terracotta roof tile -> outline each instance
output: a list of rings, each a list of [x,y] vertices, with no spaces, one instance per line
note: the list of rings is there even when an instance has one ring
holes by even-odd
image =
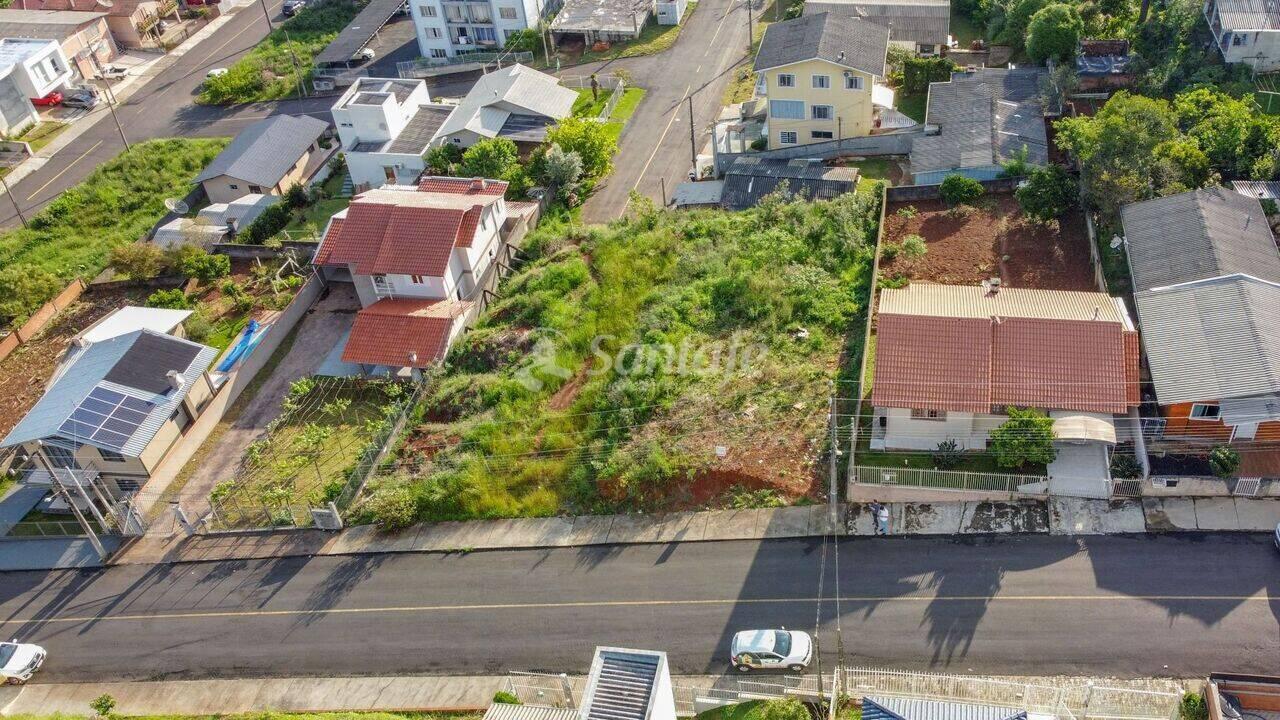
[[[343,362],[394,367],[427,367],[442,359],[448,351],[451,333],[456,323],[460,321],[470,303],[429,299],[383,299],[358,312],[342,356]]]
[[[1127,404],[1135,406],[1141,404],[1140,346],[1138,333],[1134,331],[1124,331],[1123,335],[1125,358],[1126,398]]]
[[[316,256],[316,265],[352,265],[357,274],[403,274],[441,277],[445,274],[450,256],[455,246],[470,247],[481,211],[480,205],[465,209],[457,207],[433,207],[421,203],[423,197],[414,192],[403,192],[405,204],[394,204],[395,194],[356,197],[348,208],[346,217],[334,219]]]
[[[463,194],[500,195],[505,193],[508,183],[504,181],[492,180],[487,179],[482,181],[485,187],[478,189],[473,186],[476,180],[467,178],[457,178],[431,176],[422,178],[419,184],[419,190],[429,192],[436,192],[454,194]]]
[[[1005,318],[994,324],[994,344],[991,381],[992,404],[1105,413],[1123,413],[1127,409],[1125,350],[1121,326],[1117,323],[1076,320],[1052,320],[1021,318]]]
[[[470,248],[473,243],[481,212],[481,207],[475,207],[465,213],[462,218],[461,225],[457,234],[458,238],[457,244],[459,247]]]
[[[328,242],[329,239],[338,237],[341,233],[342,226],[345,218],[335,217],[332,218],[326,231],[325,240],[318,249],[314,264],[319,265],[323,265],[330,264],[331,259],[335,247],[337,247],[337,242]]]
[[[991,322],[986,319],[931,317],[909,315],[881,314],[877,320],[875,374],[872,395],[872,404],[882,407],[903,407],[949,411],[988,412],[991,406],[990,374],[992,357]]]

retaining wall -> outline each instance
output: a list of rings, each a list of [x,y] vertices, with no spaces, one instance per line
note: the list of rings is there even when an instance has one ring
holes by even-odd
[[[922,134],[922,130],[911,130],[880,135],[846,138],[840,140],[778,148],[758,152],[744,153],[716,153],[715,158],[717,176],[721,176],[737,157],[748,156],[775,159],[792,159],[813,158],[828,159],[851,156],[874,156],[905,155],[909,154],[915,138]]]
[[[887,191],[888,202],[895,202],[933,200],[940,199],[940,184],[930,185],[910,185],[889,187]],[[999,179],[979,181],[988,193],[1010,193],[1016,190],[1017,185],[1021,178],[999,178]]]
[[[18,347],[38,334],[64,309],[76,301],[87,287],[83,280],[76,278],[62,292],[39,308],[25,323],[0,341],[0,362]]]

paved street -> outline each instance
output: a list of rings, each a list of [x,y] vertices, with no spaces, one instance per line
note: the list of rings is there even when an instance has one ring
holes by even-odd
[[[40,643],[51,651],[42,682],[206,677],[418,673],[477,674],[520,669],[583,672],[596,643],[667,649],[676,673],[723,673],[728,636],[735,630],[757,626],[814,627],[824,544],[816,540],[698,543],[550,550],[300,558],[0,575],[0,635]],[[849,662],[1004,674],[1203,675],[1210,671],[1273,672],[1280,653],[1280,557],[1264,535],[845,540],[839,548],[840,621]],[[821,603],[822,637],[828,656],[834,647],[836,562],[828,545]]]

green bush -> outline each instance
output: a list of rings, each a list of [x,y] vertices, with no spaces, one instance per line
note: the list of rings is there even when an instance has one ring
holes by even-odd
[[[1209,713],[1205,699],[1202,693],[1194,692],[1185,692],[1181,699],[1178,712],[1179,720],[1208,720]]]
[[[302,209],[307,207],[311,204],[312,200],[306,188],[300,183],[294,183],[287,190],[284,197],[284,201],[290,208],[297,209]]]
[[[192,308],[193,302],[180,288],[156,290],[147,298],[146,303],[147,307],[183,310]]]
[[[1031,465],[1046,465],[1055,459],[1057,452],[1054,443],[1053,420],[1040,409],[1011,407],[1007,409],[1008,419],[990,433],[989,448],[1001,468],[1013,469]]]
[[[953,439],[948,439],[938,444],[932,454],[931,458],[936,467],[943,470],[953,469],[959,465],[963,457],[963,453],[960,449],[957,441]]]
[[[90,708],[95,712],[97,716],[104,718],[111,716],[117,704],[117,702],[113,696],[104,693],[90,702]]]
[[[548,132],[546,143],[559,145],[565,152],[577,153],[581,160],[585,179],[596,179],[606,175],[611,168],[612,158],[617,149],[617,140],[609,131],[606,124],[585,119],[570,117],[562,121]]]
[[[430,149],[425,156],[426,165],[431,172],[440,175],[454,175],[454,165],[462,160],[463,152],[461,148],[453,144],[443,144]]]
[[[506,691],[498,691],[493,697],[492,702],[495,703],[517,705],[522,704],[514,694]]]
[[[979,181],[959,174],[952,174],[944,178],[939,189],[941,198],[948,206],[953,207],[963,204],[972,204],[985,194],[985,189]]]
[[[1211,469],[1216,476],[1224,478],[1232,476],[1239,468],[1241,460],[1239,452],[1227,445],[1214,446],[1209,455],[1209,462]]]
[[[195,278],[203,282],[207,283],[230,274],[230,258],[225,255],[208,253],[202,249],[196,248],[197,252],[191,253],[183,258],[178,268],[182,274],[190,278]]]
[[[407,487],[380,488],[373,494],[369,501],[370,508],[380,528],[389,531],[401,530],[410,526],[415,522],[417,514],[417,506],[412,491]]]
[[[927,245],[923,237],[917,234],[910,234],[903,238],[901,242],[901,250],[903,255],[909,259],[915,259],[923,256],[927,253],[928,249]]]
[[[779,698],[765,701],[761,704],[757,715],[760,720],[812,720],[812,716],[802,702],[795,698]]]
[[[1026,184],[1015,191],[1015,196],[1024,214],[1036,222],[1047,223],[1061,216],[1076,205],[1078,201],[1078,187],[1075,180],[1060,166],[1052,165],[1048,167],[1034,169],[1027,178]]]
[[[155,244],[143,242],[137,242],[118,246],[111,249],[109,258],[109,266],[118,274],[132,280],[145,280],[153,278],[159,274],[164,264],[164,251]]]
[[[463,152],[458,174],[464,177],[500,179],[504,179],[519,162],[518,150],[514,142],[505,138],[487,138],[477,142]]]
[[[752,141],[749,146],[753,151],[763,151],[767,149],[768,145],[767,137],[761,136]]]
[[[66,284],[54,274],[41,268],[25,264],[17,264],[0,269],[0,319],[10,319],[15,326],[19,324],[51,298],[57,295]]]
[[[1111,458],[1110,467],[1110,472],[1113,478],[1128,479],[1138,478],[1141,474],[1141,465],[1138,459],[1134,455],[1125,453],[1114,453]]]
[[[185,329],[187,338],[198,343],[203,343],[213,332],[213,326],[206,313],[203,307],[199,307],[186,320],[182,325]]]
[[[949,81],[951,73],[959,68],[951,60],[941,57],[908,57],[903,59],[902,70],[903,79],[902,92],[909,94],[924,94],[928,92],[930,83]]]
[[[279,202],[264,209],[252,223],[240,233],[239,240],[247,244],[261,245],[267,240],[284,230],[292,220],[292,212],[287,203]]]
[[[516,52],[535,52],[541,48],[541,42],[538,31],[532,28],[527,28],[512,33],[508,36],[504,47],[507,51]]]

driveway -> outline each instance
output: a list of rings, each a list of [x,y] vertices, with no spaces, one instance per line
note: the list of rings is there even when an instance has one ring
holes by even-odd
[[[662,205],[662,179],[669,197],[677,183],[685,180],[694,160],[690,142],[689,97],[693,98],[694,147],[700,152],[710,138],[710,127],[720,111],[722,95],[737,65],[751,61],[747,54],[747,10],[744,0],[702,0],[672,49],[658,55],[581,65],[563,69],[561,75],[585,75],[614,72],[622,68],[632,75],[635,84],[648,91],[621,138],[613,172],[598,187],[583,209],[584,222],[608,222],[621,216],[626,208],[632,189]],[[753,12],[759,13],[762,3],[753,2]]]
[[[247,447],[264,433],[267,426],[277,415],[293,381],[315,374],[328,352],[350,329],[360,305],[351,284],[335,283],[298,324],[292,343],[271,373],[258,388],[250,385],[173,483],[178,489],[176,498],[190,519],[202,518],[209,510],[208,494],[220,482],[233,478]],[[152,522],[147,534],[168,535],[174,530],[169,522]]]

